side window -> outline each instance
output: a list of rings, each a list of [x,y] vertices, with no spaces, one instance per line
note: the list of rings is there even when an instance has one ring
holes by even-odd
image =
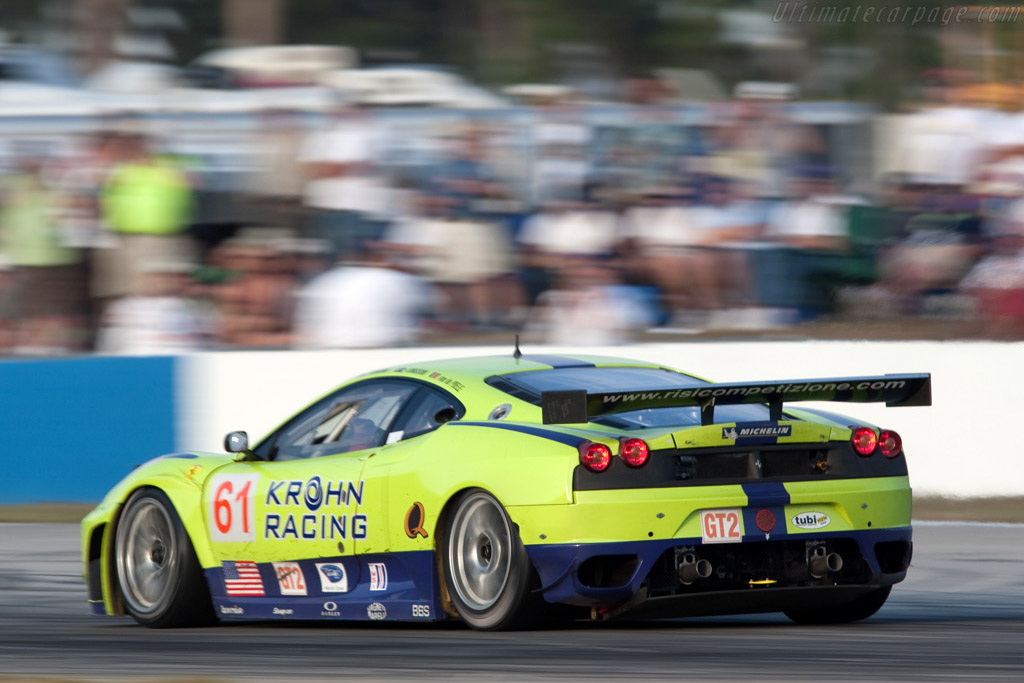
[[[443,393],[432,388],[425,387],[416,403],[412,405],[399,426],[402,432],[389,434],[388,443],[408,439],[430,432],[446,422],[461,418],[464,413],[464,409],[459,402]]]
[[[289,460],[329,455],[376,447],[384,443],[388,430],[403,407],[416,392],[419,386],[408,382],[379,380],[362,383],[342,390],[318,402],[294,418],[271,438],[273,442],[268,453],[271,460]]]

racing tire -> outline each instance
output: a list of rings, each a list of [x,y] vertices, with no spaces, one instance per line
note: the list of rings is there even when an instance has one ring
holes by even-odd
[[[447,520],[444,539],[441,545],[444,577],[451,601],[462,620],[475,630],[512,630],[530,628],[543,621],[547,605],[535,589],[539,583],[517,529],[500,503],[489,493],[479,488],[460,494]]]
[[[215,622],[210,593],[187,532],[167,495],[158,489],[146,488],[135,492],[126,503],[116,528],[115,547],[117,578],[127,612],[139,623],[152,628],[165,628],[203,625]]]
[[[861,596],[847,603],[835,606],[808,610],[788,610],[783,613],[795,623],[803,625],[816,625],[843,624],[863,620],[875,614],[885,603],[891,591],[892,586],[886,586]]]

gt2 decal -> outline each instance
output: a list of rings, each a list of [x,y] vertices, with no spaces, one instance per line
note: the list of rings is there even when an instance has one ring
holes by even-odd
[[[210,539],[215,542],[246,542],[255,540],[254,494],[259,480],[258,475],[236,474],[221,474],[213,477],[210,486],[210,494],[208,512]]]
[[[281,595],[286,595],[303,596],[307,595],[307,590],[306,583],[301,569],[298,562],[272,562],[280,589]]]
[[[714,543],[737,542],[742,540],[742,525],[740,511],[736,509],[723,509],[719,510],[703,510],[700,515],[702,534],[702,542],[707,543]]]
[[[424,538],[428,538],[428,534],[422,526],[425,515],[424,505],[417,501],[410,508],[406,513],[404,526],[406,535],[410,538],[416,538],[418,535]]]

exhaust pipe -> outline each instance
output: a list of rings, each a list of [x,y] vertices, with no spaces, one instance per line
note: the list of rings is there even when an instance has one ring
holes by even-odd
[[[824,546],[817,546],[808,561],[808,568],[811,577],[817,579],[824,577],[827,573],[836,572],[842,569],[843,565],[843,558],[836,552],[826,553]]]
[[[693,554],[686,554],[682,559],[678,567],[678,571],[680,582],[685,585],[690,585],[699,579],[705,579],[711,576],[713,569],[712,565],[708,560],[704,559],[697,560]]]

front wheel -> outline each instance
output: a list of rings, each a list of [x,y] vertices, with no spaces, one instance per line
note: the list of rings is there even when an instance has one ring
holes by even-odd
[[[885,603],[891,591],[892,586],[886,586],[873,591],[841,605],[807,610],[788,610],[783,613],[797,624],[812,625],[841,624],[853,622],[865,619],[875,614]]]
[[[475,630],[495,630],[525,628],[534,624],[543,614],[544,601],[530,589],[535,585],[535,575],[516,528],[499,502],[490,494],[482,490],[472,490],[461,495],[448,519],[443,547],[443,563],[444,575],[451,599],[460,617]]]
[[[156,628],[197,625],[213,622],[214,616],[210,595],[189,538],[170,500],[162,491],[155,489],[140,489],[127,501],[117,528],[115,546],[118,579],[127,612],[141,624]]]

